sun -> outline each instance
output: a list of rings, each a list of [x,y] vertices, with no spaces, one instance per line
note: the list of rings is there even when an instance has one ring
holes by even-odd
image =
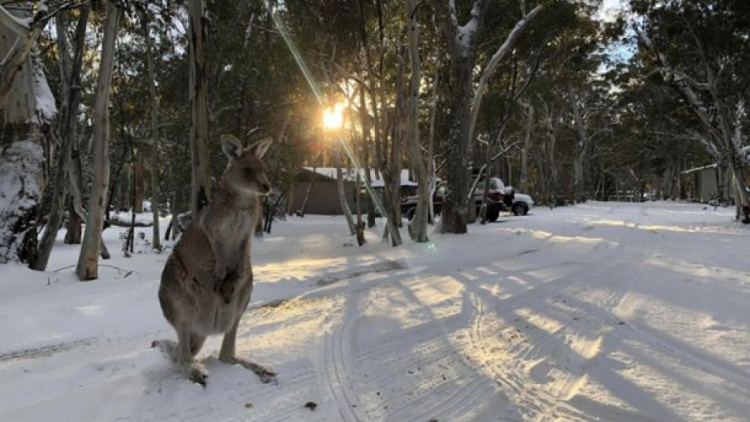
[[[323,124],[325,129],[330,130],[337,130],[343,126],[343,115],[344,105],[339,103],[335,105],[331,108],[326,108],[323,112]]]

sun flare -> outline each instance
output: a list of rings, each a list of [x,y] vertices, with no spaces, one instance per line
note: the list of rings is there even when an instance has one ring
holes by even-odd
[[[344,104],[337,104],[333,107],[326,108],[323,113],[323,120],[324,128],[328,130],[335,130],[341,128],[343,124],[343,114]]]

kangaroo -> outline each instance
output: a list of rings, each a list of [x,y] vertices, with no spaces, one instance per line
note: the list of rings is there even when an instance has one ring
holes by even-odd
[[[208,374],[204,367],[194,359],[208,335],[224,334],[219,360],[229,364],[239,364],[257,374],[263,383],[275,380],[276,374],[260,365],[235,357],[235,344],[238,325],[251,297],[253,278],[250,260],[251,236],[261,214],[261,198],[271,190],[261,160],[271,144],[272,140],[266,139],[244,149],[236,138],[226,135],[221,138],[223,151],[230,159],[230,163],[210,204],[195,217],[176,245],[163,270],[158,296],[165,319],[176,329],[178,341],[158,340],[151,345],[161,349],[174,361],[191,381],[205,385]]]

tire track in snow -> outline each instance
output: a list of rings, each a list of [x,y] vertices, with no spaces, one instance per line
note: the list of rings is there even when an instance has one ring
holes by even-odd
[[[352,297],[325,340],[323,346],[321,386],[330,392],[339,415],[343,421],[377,420],[428,420],[435,415],[442,420],[461,420],[487,403],[490,395],[497,395],[497,389],[491,380],[476,373],[475,364],[466,360],[461,351],[466,340],[453,343],[450,336],[467,325],[474,317],[475,310],[464,295],[460,313],[437,320],[432,319],[421,325],[378,336],[358,347],[353,347],[354,340],[351,335],[354,331],[367,332],[368,320],[352,310],[352,303],[362,303],[361,297]],[[367,402],[360,400],[361,394],[369,394]]]
[[[535,418],[541,415],[556,417],[563,417],[567,420],[586,420],[585,416],[569,405],[561,403],[559,399],[545,389],[537,386],[533,379],[529,379],[527,363],[531,360],[535,364],[549,350],[553,340],[549,338],[541,343],[534,344],[534,335],[526,336],[516,331],[511,324],[501,324],[497,319],[491,320],[486,301],[475,295],[474,300],[477,308],[481,310],[471,325],[471,347],[479,350],[479,355],[486,359],[482,364],[482,368],[489,373],[500,388],[523,413],[525,418]],[[488,338],[498,331],[507,335],[495,344],[489,343]],[[508,341],[515,340],[503,351],[502,340]],[[565,326],[560,326],[552,335],[561,332]]]
[[[568,300],[574,300],[575,296],[573,289],[579,285],[591,286],[585,281],[606,276],[617,264],[618,255],[623,253],[623,245],[618,245],[595,259],[592,265],[601,269],[592,274],[585,274],[586,268],[568,275],[564,279],[539,286],[524,294],[502,301],[486,292],[479,290],[472,294],[472,300],[480,311],[471,325],[472,346],[477,350],[479,355],[487,358],[483,365],[484,369],[492,373],[497,384],[531,417],[555,415],[569,419],[588,420],[592,418],[567,403],[586,382],[586,370],[597,357],[601,340],[601,334],[593,339],[584,338],[586,333],[601,333],[604,324],[594,319],[598,306],[580,301],[575,304],[579,307],[566,306]],[[619,284],[595,283],[599,288],[594,298],[597,305],[617,306],[625,294]],[[497,316],[493,317],[487,306],[492,302],[499,303]],[[525,330],[519,329],[522,320],[526,322]],[[546,316],[555,308],[553,319]],[[496,333],[500,333],[499,342]]]
[[[472,377],[473,381],[454,391],[447,399],[443,399],[438,405],[418,415],[413,420],[427,419],[431,416],[436,416],[446,420],[458,420],[477,408],[477,402],[482,403],[479,398],[490,394],[497,395],[496,383],[502,391],[509,387],[518,394],[527,395],[525,379],[522,375],[514,375],[509,380],[495,376],[488,378],[481,375]],[[531,290],[501,302],[501,306],[511,303],[515,305],[534,303],[541,297],[547,296],[551,292],[572,284],[576,277],[570,277],[565,280],[540,285]],[[487,316],[487,310],[474,299],[476,295],[464,292],[463,318],[457,324],[462,327],[475,326],[474,322]],[[460,354],[468,371],[487,370],[486,363],[476,361],[470,357]],[[548,405],[539,405],[539,399],[526,400],[526,404],[533,408],[537,408],[542,415],[546,409],[550,408],[555,399],[552,397],[543,399]],[[562,413],[566,413],[568,417],[577,415],[581,419],[586,419],[577,411],[566,403],[553,407]],[[615,254],[615,250],[603,251],[603,256],[598,258],[595,262],[604,260]],[[456,344],[460,349],[468,346],[465,344]],[[509,412],[515,409],[510,405]],[[472,342],[471,337],[467,342]],[[505,386],[502,380],[506,380]]]
[[[420,374],[432,375],[430,379],[419,382],[420,392],[408,394],[406,398],[397,401],[398,405],[389,415],[389,420],[428,420],[437,419],[454,421],[465,420],[473,413],[488,403],[488,396],[498,394],[491,380],[476,372],[476,364],[467,359],[462,350],[467,340],[463,340],[459,337],[451,341],[449,335],[466,326],[475,316],[477,310],[473,307],[466,294],[463,294],[461,311],[454,320],[456,325],[448,333],[441,323],[443,334],[436,336],[432,330],[432,339],[426,343],[438,343],[426,352],[418,349],[421,353],[413,353],[410,349],[406,351],[409,358],[409,367],[422,367]],[[428,370],[437,365],[439,370]],[[417,410],[416,414],[408,412],[411,410]]]
[[[348,298],[343,310],[338,318],[334,318],[331,324],[331,332],[324,336],[322,354],[318,360],[317,365],[321,371],[322,383],[321,387],[330,393],[331,399],[330,406],[336,406],[343,421],[362,421],[357,409],[359,402],[354,384],[350,380],[350,374],[353,368],[348,362],[351,356],[350,349],[347,345],[351,343],[351,336],[349,328],[355,320],[355,312],[350,311],[352,305],[356,307],[360,300],[360,294],[354,294]]]

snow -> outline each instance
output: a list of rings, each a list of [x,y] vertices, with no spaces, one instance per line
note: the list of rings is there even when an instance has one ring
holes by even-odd
[[[44,155],[42,147],[31,141],[19,141],[11,144],[1,152],[0,167],[0,264],[4,259],[14,257],[20,241],[24,238],[22,234],[15,233],[14,226],[22,215],[37,204],[40,197],[40,191],[36,177],[40,173]]]
[[[551,210],[535,209],[528,217],[503,217],[499,224],[471,225],[467,236],[432,234],[432,243],[392,248],[379,241],[379,231],[367,232],[369,243],[360,249],[348,234],[344,218],[308,216],[275,223],[273,234],[253,242],[255,285],[250,309],[242,320],[238,336],[238,355],[270,366],[280,374],[278,384],[261,384],[255,375],[239,366],[230,367],[217,361],[220,337],[209,339],[200,355],[210,373],[206,389],[185,380],[159,351],[148,347],[153,339],[176,337],[162,316],[157,297],[159,274],[168,254],[146,254],[123,258],[116,228],[103,232],[113,256],[100,270],[101,280],[80,284],[72,274],[79,246],[57,244],[47,273],[32,272],[14,263],[0,268],[0,379],[13,381],[0,384],[0,421],[63,420],[109,421],[114,420],[392,421],[601,420],[614,421],[747,420],[750,408],[750,264],[746,258],[747,228],[732,221],[733,210],[678,203],[650,202],[641,204],[595,203]],[[307,402],[318,404],[314,411],[304,407]],[[150,237],[151,228],[137,229]]]
[[[463,55],[468,54],[467,48],[468,49],[474,36],[475,36],[478,26],[478,19],[472,17],[466,24],[457,28],[456,39],[457,43],[463,48]]]
[[[598,20],[608,23],[613,23],[620,17],[627,13],[629,9],[627,3],[623,0],[604,0],[599,6],[594,16]]]
[[[43,123],[50,122],[54,117],[57,111],[54,95],[52,93],[44,74],[42,65],[38,58],[34,58],[35,62],[33,79],[34,77],[34,88],[36,107],[36,115],[31,119],[33,123]]]
[[[336,167],[302,167],[308,171],[315,171],[316,173],[337,181]],[[418,186],[417,183],[409,179],[409,170],[401,170],[400,178],[401,182],[401,186]],[[372,187],[384,187],[384,181],[377,173],[374,169],[370,169],[370,174],[372,183]],[[356,181],[357,174],[357,170],[342,168],[342,174],[345,181]],[[360,180],[364,183],[366,174],[363,169],[359,169]]]
[[[120,223],[130,225],[132,221],[132,211],[122,211],[118,212],[111,213],[110,218],[111,221]],[[149,212],[145,212],[143,213],[136,213],[135,218],[136,225],[141,226],[153,226],[153,213]],[[144,202],[144,208],[146,208],[145,200]]]
[[[689,169],[682,172],[681,174],[688,174],[714,168],[714,169],[718,167],[718,164],[714,163],[714,164],[707,165],[699,167]]]

